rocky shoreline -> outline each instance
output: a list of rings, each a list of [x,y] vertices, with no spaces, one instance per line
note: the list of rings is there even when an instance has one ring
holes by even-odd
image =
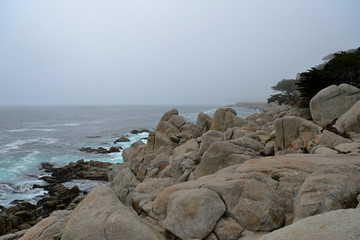
[[[51,175],[39,178],[46,182],[46,185],[34,185],[33,188],[42,188],[49,192],[35,205],[24,201],[18,201],[16,205],[8,208],[3,208],[0,214],[0,235],[16,233],[23,230],[28,229],[47,217],[56,210],[73,210],[80,201],[88,194],[86,191],[82,191],[76,186],[70,188],[64,187],[63,183],[78,179],[84,179],[100,181],[108,181],[107,171],[114,164],[95,161],[84,162],[84,160],[80,160],[61,167],[56,168],[50,163],[42,163],[40,168]]]
[[[196,125],[186,122],[174,108],[163,115],[154,131],[150,131],[146,144],[139,140],[123,151],[124,164],[114,165],[107,170],[108,185],[94,188],[74,209],[56,211],[25,232],[21,232],[21,240],[34,239],[172,239],[239,240],[298,239],[359,239],[360,161],[360,90],[345,83],[338,86],[331,86],[321,91],[311,100],[310,109],[301,109],[288,105],[268,107],[258,114],[242,119],[230,108],[219,108],[212,118],[203,113],[199,114]],[[76,177],[93,176],[93,173],[77,175],[83,170],[75,168],[73,173]],[[16,239],[20,237],[5,235],[2,239]]]

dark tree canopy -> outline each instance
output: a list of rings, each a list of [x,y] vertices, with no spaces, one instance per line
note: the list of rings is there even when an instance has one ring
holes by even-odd
[[[312,68],[306,72],[300,73],[299,81],[296,85],[297,89],[300,93],[301,104],[303,107],[307,107],[312,97],[313,97],[322,89],[334,84],[338,85],[342,83],[346,83],[354,86],[360,88],[360,48],[328,55],[327,58],[332,58],[321,68]]]
[[[271,95],[268,99],[268,103],[274,102],[278,104],[284,104],[288,103],[292,101],[296,101],[297,96],[296,95],[296,84],[297,80],[291,79],[284,79],[279,82],[275,86],[271,87],[274,91],[279,91],[282,93]]]

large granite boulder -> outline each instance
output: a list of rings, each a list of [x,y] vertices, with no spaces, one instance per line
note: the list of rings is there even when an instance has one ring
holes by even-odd
[[[345,210],[341,210],[331,211],[321,214],[303,219],[291,225],[275,231],[260,238],[260,240],[305,240],[323,240],[356,239],[360,239],[360,217],[360,209],[347,209]]]
[[[149,222],[140,217],[121,202],[111,188],[107,187],[96,187],[91,192],[75,209],[69,216],[61,237],[62,240],[79,239],[77,240],[120,239],[155,239],[153,240],[166,239],[157,230],[159,226],[154,226]]]
[[[170,195],[166,219],[161,223],[165,228],[182,239],[203,239],[212,231],[218,221],[225,211],[226,208],[224,203],[219,196],[219,195],[212,191],[207,189],[194,189],[190,190],[186,190],[178,191]]]
[[[359,137],[360,137],[360,101],[359,101],[355,104],[345,113],[336,121],[335,127],[340,133],[344,133],[349,136],[354,138]]]
[[[337,145],[345,143],[351,143],[351,140],[343,137],[327,130],[309,121],[302,118],[294,117],[284,117],[279,119],[274,122],[274,126],[276,135],[274,148],[276,154],[289,153],[287,152],[292,151],[298,153],[332,153],[337,154],[337,151],[333,150]],[[322,150],[318,149],[320,146]]]
[[[202,135],[200,147],[199,152],[200,155],[204,154],[211,144],[217,141],[222,141],[226,140],[226,137],[224,133],[219,131],[216,131],[210,130],[208,131]]]
[[[305,181],[300,188],[294,203],[294,222],[312,215],[326,212],[337,209],[346,208],[355,208],[358,203],[356,197],[360,191],[360,185],[357,183],[360,182],[360,167],[349,164],[343,163],[341,164],[336,164],[320,168],[311,174]]]
[[[310,104],[310,109],[313,120],[318,124],[323,127],[325,127],[336,119],[340,117],[356,103],[360,98],[360,89],[347,84],[341,84],[338,86],[332,85],[322,90],[311,99]]]
[[[255,175],[243,176],[249,178],[247,179],[228,180],[229,181],[206,184],[204,187],[212,190],[218,193],[226,204],[228,215],[234,217],[244,228],[254,231],[269,231],[281,227],[285,218],[285,210],[281,207],[281,202],[274,190],[277,182],[271,179],[270,177],[263,174],[253,174]]]
[[[122,202],[129,205],[131,204],[131,193],[134,189],[140,182],[137,178],[133,171],[132,172],[130,168],[122,168],[118,173],[110,184],[110,185],[114,190],[115,192]]]
[[[199,113],[196,124],[196,126],[200,129],[201,133],[204,133],[211,129],[210,128],[213,120],[210,116],[207,115],[207,114],[200,112],[202,113]]]
[[[173,124],[173,125],[179,129],[186,123],[186,121],[184,117],[176,115],[174,115],[167,121],[169,122]]]
[[[248,122],[248,121],[241,118],[237,116],[236,111],[230,108],[220,108],[215,111],[213,120],[211,125],[210,130],[221,131],[225,131],[229,128],[236,127],[242,127],[247,126]]]
[[[141,147],[145,146],[144,142],[141,140],[137,140],[139,141],[135,142],[129,147],[123,150],[122,155],[123,161],[125,162],[129,160],[135,156],[137,154]]]
[[[258,157],[253,150],[231,142],[227,141],[216,142],[212,143],[205,153],[203,155],[201,159],[200,163],[197,167],[194,173],[194,177],[196,178],[214,173],[219,170],[226,167],[233,165],[242,163],[249,159]]]
[[[178,110],[175,108],[170,110],[164,114],[163,115],[160,120],[161,121],[168,121],[172,116],[177,115],[178,115]]]
[[[138,213],[146,213],[151,215],[153,201],[157,196],[164,188],[172,185],[176,183],[176,180],[172,178],[149,178],[142,182],[137,185],[133,192],[131,196],[132,206]]]
[[[321,127],[309,121],[302,118],[296,117],[285,117],[277,119],[274,123],[275,133],[276,133],[275,144],[275,152],[288,149],[298,150],[302,151],[307,148],[308,143],[318,135],[321,131]]]

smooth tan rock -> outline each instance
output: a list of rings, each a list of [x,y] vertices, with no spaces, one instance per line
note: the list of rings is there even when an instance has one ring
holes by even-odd
[[[329,131],[325,130],[320,134],[318,135],[312,140],[318,145],[321,145],[333,148],[340,144],[345,143],[352,143],[352,140],[345,138]]]
[[[197,152],[199,149],[199,145],[195,139],[191,139],[185,143],[175,148],[173,152],[173,156],[176,157],[185,155],[185,154],[193,151]]]
[[[285,212],[281,205],[281,203],[275,191],[276,182],[270,183],[263,183],[271,180],[269,176],[258,174],[258,175],[248,179],[241,179],[229,181],[207,184],[203,187],[213,190],[219,194],[227,206],[227,214],[233,217],[245,228],[254,231],[269,231],[281,227],[285,218]],[[274,187],[270,187],[273,183]]]
[[[313,148],[312,149],[310,152],[312,154],[321,154],[325,155],[332,154],[338,154],[338,152],[337,151],[332,149],[328,147],[322,146],[317,146]]]
[[[222,131],[226,131],[228,128],[239,127],[248,127],[249,123],[247,120],[243,119],[232,112],[231,111],[227,111],[225,114],[225,118],[224,125]]]
[[[180,128],[186,123],[186,121],[184,117],[176,115],[173,115],[168,121],[173,124],[173,125],[179,129]]]
[[[146,145],[140,140],[138,140],[138,141],[132,144],[131,145],[130,147],[123,150],[122,155],[123,161],[125,162],[129,160],[134,157],[138,150],[140,148]]]
[[[244,227],[243,227],[232,218],[228,217],[223,217],[218,221],[214,230],[215,233],[219,240],[234,240],[238,239],[241,235],[241,234],[244,229]]]
[[[347,209],[345,210],[341,210],[331,211],[321,214],[303,219],[293,224],[283,228],[275,231],[260,238],[260,240],[307,240],[337,240],[342,239],[355,240],[360,239],[360,217],[360,209]]]
[[[357,195],[360,191],[360,167],[350,164],[343,163],[341,164],[336,164],[329,166],[319,168],[308,177],[302,185],[295,200],[294,207],[294,222],[307,217],[332,210],[344,208],[355,208],[357,205]]]
[[[350,136],[355,134],[353,133],[360,133],[360,101],[357,101],[354,105],[339,118],[336,122],[334,126],[339,132],[344,133]]]
[[[61,234],[64,227],[67,222],[67,221],[66,217],[70,215],[71,211],[63,210],[61,211],[57,211],[53,212],[50,216],[44,219],[27,231],[24,236],[19,239],[24,240],[44,240],[53,239],[54,236],[57,236]]]
[[[237,164],[242,163],[249,159],[257,157],[255,153],[233,143],[225,141],[220,142],[214,142],[204,154],[201,159],[200,164],[196,168],[194,175],[196,178],[214,173],[219,170],[226,167]]]
[[[202,138],[199,150],[199,154],[201,155],[205,153],[205,151],[209,148],[211,144],[218,141],[222,141],[226,140],[225,134],[223,132],[210,130],[202,135]]]
[[[212,123],[210,129],[211,130],[219,131],[223,131],[225,119],[225,115],[227,111],[229,111],[234,114],[236,115],[236,113],[233,109],[229,108],[220,108],[215,111]]]
[[[277,119],[274,123],[275,130],[276,134],[275,143],[275,152],[288,149],[301,150],[306,149],[308,143],[318,135],[321,131],[321,127],[311,122],[301,118],[295,117],[282,117],[284,118]]]
[[[174,148],[176,147],[179,140],[175,140],[180,132],[178,128],[177,128],[172,124],[166,121],[160,121],[157,126],[155,131],[154,138],[154,149],[158,149],[163,146],[166,147],[170,148]]]
[[[162,177],[169,177],[173,178],[178,179],[182,176],[183,172],[181,167],[181,163],[185,160],[184,156],[181,156],[181,155],[177,157],[171,156],[169,160],[169,164],[164,170]]]
[[[264,151],[264,145],[260,142],[249,137],[243,137],[233,140],[229,141],[229,142],[242,147],[254,150],[255,151]]]
[[[335,145],[335,149],[341,152],[350,152],[355,149],[360,149],[360,143],[358,142],[354,142],[352,143],[343,143],[336,146]]]
[[[135,212],[131,211],[119,200],[114,192],[108,187],[95,187],[90,193],[74,210],[68,217],[68,221],[64,228],[61,239],[64,240],[73,240],[71,239],[84,240],[113,239],[157,239],[165,239],[149,222],[138,216]]]
[[[215,111],[213,120],[211,125],[210,130],[221,131],[225,131],[229,128],[236,127],[240,127],[247,126],[248,123],[249,122],[237,116],[235,111],[233,109],[229,108],[220,108]]]
[[[338,86],[332,85],[322,90],[313,97],[310,102],[310,109],[313,120],[318,124],[324,128],[334,120],[340,117],[354,105],[360,98],[360,89],[347,84],[341,84]]]
[[[188,181],[190,182],[186,182],[173,185],[166,188],[157,196],[154,202],[153,209],[155,216],[156,219],[161,220],[165,219],[167,215],[167,212],[169,200],[171,194],[177,191],[191,189],[196,189],[200,187],[201,185],[201,181]]]
[[[182,239],[203,239],[212,231],[218,221],[225,211],[226,208],[224,203],[216,193],[207,189],[195,189],[191,190],[186,190],[178,191],[170,195],[166,219],[161,223],[165,228]]]
[[[126,200],[129,193],[129,189],[131,188],[135,188],[140,182],[135,175],[130,169],[131,168],[122,168],[113,180],[110,185],[114,190],[118,197],[126,204]]]
[[[172,109],[167,112],[161,117],[160,121],[168,121],[172,116],[177,115],[178,115],[178,111],[175,107],[174,109]]]
[[[228,140],[237,139],[237,138],[244,137],[248,134],[249,134],[249,131],[242,129],[238,127],[233,127],[235,128],[228,128],[225,133],[227,141]]]
[[[142,182],[137,185],[132,194],[132,205],[134,209],[138,212],[142,212],[140,211],[146,212],[145,208],[144,207],[148,202],[153,201],[156,197],[163,189],[176,183],[176,180],[172,178],[149,178]]]
[[[206,114],[201,112],[201,114],[200,112],[197,119],[196,126],[202,131],[200,132],[204,133],[211,129],[210,128],[213,120],[211,117]]]

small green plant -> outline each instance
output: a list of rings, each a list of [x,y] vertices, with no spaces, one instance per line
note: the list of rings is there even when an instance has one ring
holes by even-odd
[[[274,175],[272,175],[271,178],[276,181],[279,182],[280,178],[280,176],[276,174]]]

